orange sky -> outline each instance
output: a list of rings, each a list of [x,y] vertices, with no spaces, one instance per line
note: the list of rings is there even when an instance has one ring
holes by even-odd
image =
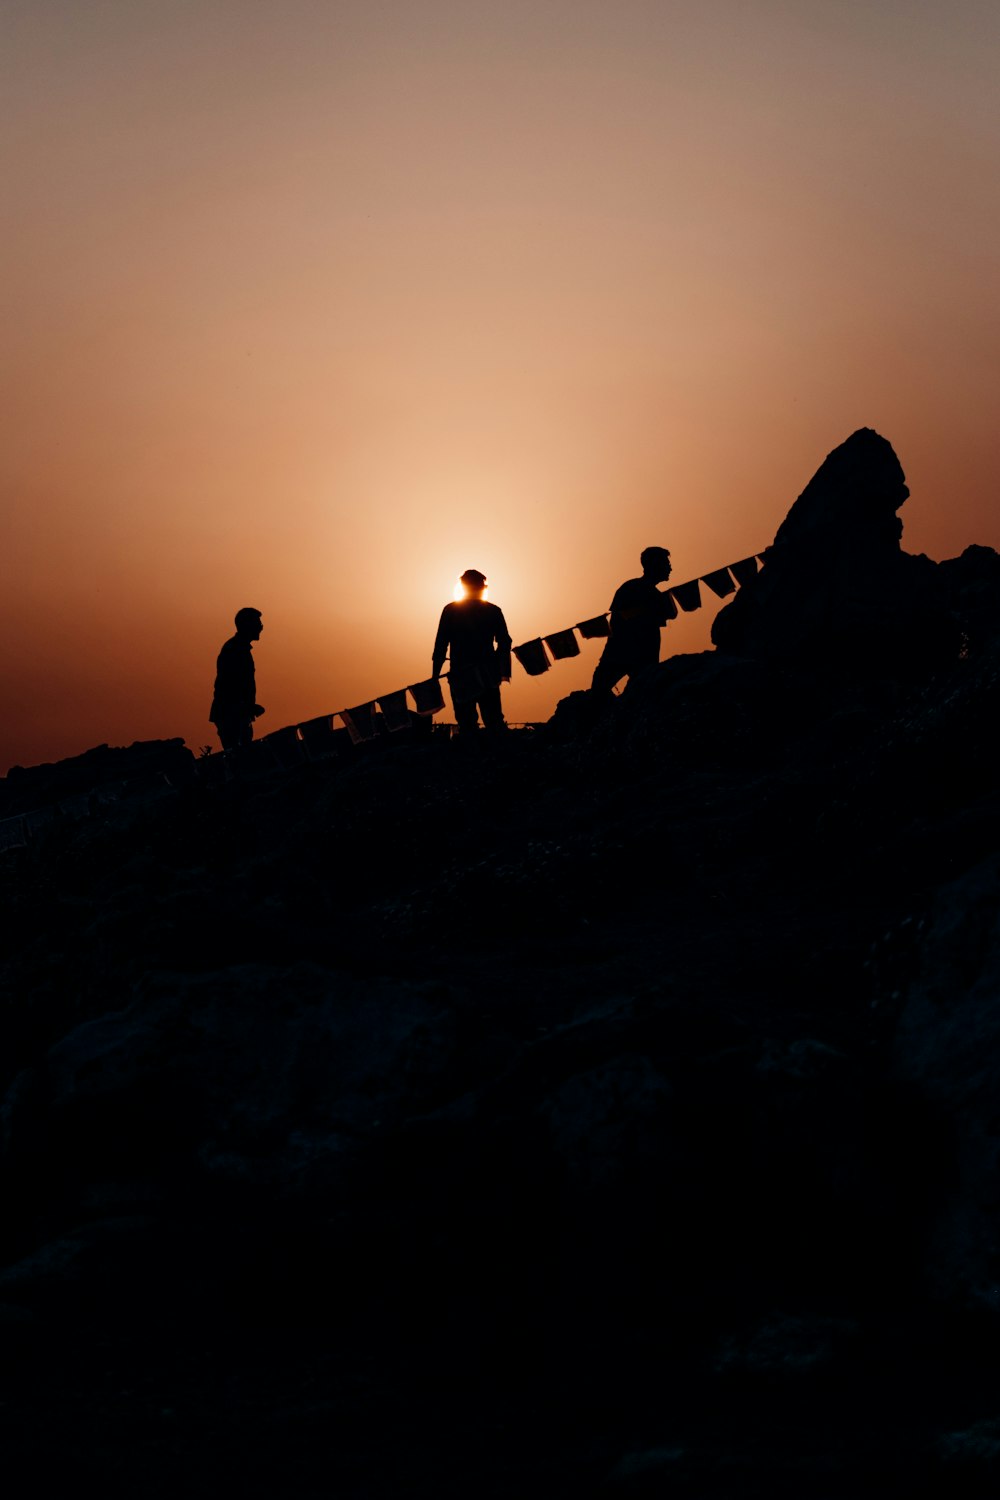
[[[942,558],[975,541],[1000,546],[996,401],[1000,358],[1000,7],[992,0],[505,0],[145,0],[6,0],[0,15],[0,142],[6,181],[1,369],[3,554],[0,770],[109,743],[182,734],[193,748],[215,739],[207,718],[216,654],[240,605],[262,609],[266,631],[256,650],[262,731],[365,700],[427,675],[437,616],[464,567],[483,569],[517,642],[603,610],[647,543],[669,546],[679,581],[763,547],[825,453],[863,424],[892,440],[910,483],[903,545]],[[560,696],[588,682],[599,647],[533,681],[518,670],[504,698],[511,721],[548,716]],[[707,645],[709,610],[666,631],[663,652]]]

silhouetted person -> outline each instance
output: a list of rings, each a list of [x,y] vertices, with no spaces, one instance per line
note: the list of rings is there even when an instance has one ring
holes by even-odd
[[[479,570],[469,569],[460,576],[466,596],[461,600],[447,604],[442,612],[433,650],[433,677],[439,677],[446,657],[450,652],[449,686],[460,733],[478,730],[479,713],[487,731],[497,733],[506,730],[501,701],[500,683],[510,681],[512,641],[501,610],[483,598],[487,580]]]
[[[660,627],[676,614],[676,607],[668,595],[661,592],[656,585],[667,580],[671,572],[670,553],[662,547],[648,547],[639,555],[643,571],[641,577],[628,580],[619,587],[612,600],[609,637],[593,675],[592,691],[608,695],[626,674],[631,682],[636,675],[658,664],[660,649]]]
[[[253,642],[259,639],[263,629],[260,611],[247,607],[239,610],[235,617],[236,634],[226,641],[218,656],[214,693],[209,718],[215,725],[224,751],[236,750],[253,740],[253,721],[265,711],[256,703],[255,670],[252,649]]]

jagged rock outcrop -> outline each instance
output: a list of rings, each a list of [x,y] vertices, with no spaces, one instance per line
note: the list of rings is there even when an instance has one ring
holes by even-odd
[[[898,678],[926,672],[958,657],[962,644],[961,627],[937,586],[935,565],[926,557],[909,555],[901,549],[902,522],[897,513],[909,494],[901,465],[890,443],[873,429],[862,428],[831,452],[789,511],[766,554],[763,568],[715,618],[711,639],[719,649],[735,655],[802,665],[810,670],[841,675]]]
[[[936,565],[936,587],[939,599],[960,622],[963,635],[963,651],[967,656],[978,657],[1000,639],[1000,553],[989,547],[971,544],[956,558],[944,560]]]
[[[175,786],[185,785],[194,774],[195,758],[180,737],[167,740],[138,741],[127,747],[100,745],[78,755],[56,762],[23,767],[15,764],[0,781],[0,818],[49,807],[65,800],[85,797],[104,788],[136,794],[165,782]]]

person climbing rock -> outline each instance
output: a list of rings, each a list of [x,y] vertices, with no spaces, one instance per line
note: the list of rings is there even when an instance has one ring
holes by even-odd
[[[656,584],[667,581],[671,573],[670,551],[661,547],[647,547],[640,555],[643,576],[627,580],[617,590],[610,606],[610,634],[592,679],[592,692],[608,696],[623,677],[628,676],[630,684],[640,673],[658,664],[660,649],[660,627],[677,614],[677,607],[669,593],[658,589]]]

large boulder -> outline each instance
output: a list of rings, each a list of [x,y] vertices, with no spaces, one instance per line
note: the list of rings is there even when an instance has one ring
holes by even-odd
[[[196,760],[181,737],[165,740],[137,741],[128,747],[100,745],[78,755],[55,762],[23,767],[15,764],[0,781],[0,816],[9,816],[56,805],[68,799],[77,799],[107,789],[137,793],[158,785],[181,786],[191,780]]]
[[[969,656],[980,657],[1000,640],[1000,555],[992,547],[971,544],[956,558],[945,560],[937,565],[938,591],[943,603],[952,611],[961,624],[965,651]]]
[[[901,550],[902,523],[897,513],[909,494],[902,468],[890,442],[871,429],[861,428],[829,455],[791,508],[765,555],[764,568],[715,619],[711,638],[720,650],[739,656],[798,664],[814,670],[895,677],[912,675],[957,657],[961,644],[960,628],[936,599],[935,566],[927,557],[909,555]]]

